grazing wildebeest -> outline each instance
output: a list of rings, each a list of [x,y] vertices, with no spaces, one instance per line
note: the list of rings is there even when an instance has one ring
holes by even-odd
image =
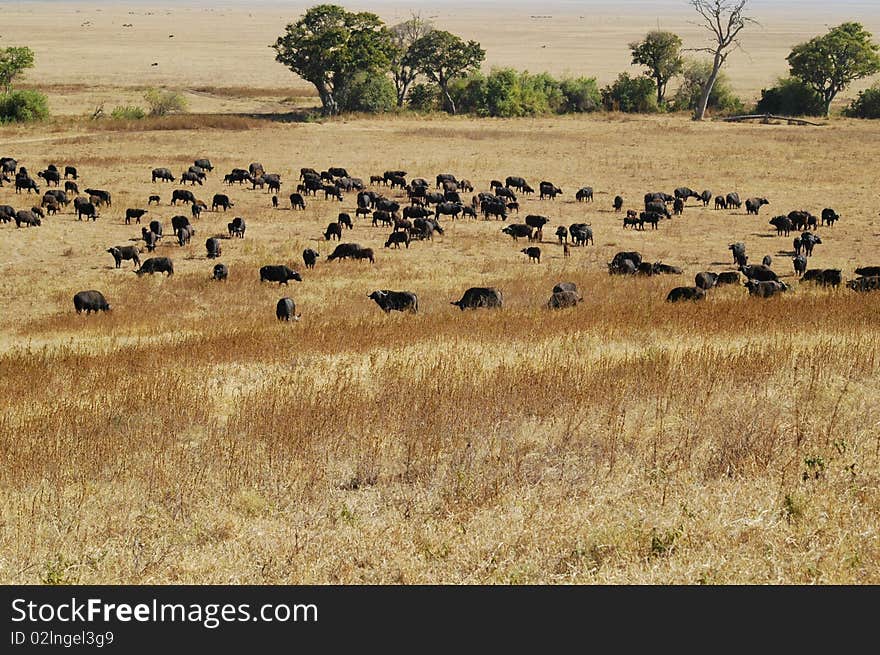
[[[880,290],[880,276],[864,276],[848,281],[846,285],[848,288],[858,292],[864,292]]]
[[[416,294],[408,291],[376,290],[369,294],[367,297],[375,301],[378,306],[386,313],[390,313],[392,310],[401,312],[406,311],[413,313],[418,313],[418,299]]]
[[[246,230],[246,224],[244,219],[240,217],[236,217],[227,225],[229,236],[244,238]]]
[[[214,194],[212,201],[211,210],[216,211],[218,207],[222,207],[224,211],[228,210],[229,208],[234,206],[234,204],[229,198],[226,194],[221,194],[217,193],[219,194]]]
[[[748,289],[750,296],[755,296],[763,298],[767,298],[779,293],[784,292],[788,290],[788,286],[782,282],[776,280],[760,281],[750,280],[744,284]]]
[[[575,223],[570,225],[568,229],[573,245],[578,246],[585,246],[588,244],[594,244],[593,233],[589,224],[585,223]]]
[[[83,191],[90,196],[97,196],[101,201],[103,203],[110,207],[112,206],[112,200],[111,193],[105,190],[97,189],[90,189],[88,188]]]
[[[562,290],[564,291],[554,291],[548,301],[547,305],[549,309],[560,309],[574,307],[583,300],[576,291]]]
[[[296,321],[300,320],[301,315],[297,315],[294,300],[288,297],[284,297],[279,300],[276,305],[276,318],[279,320],[288,321],[292,320]]]
[[[733,284],[739,284],[741,278],[739,271],[726,271],[718,274],[715,286],[719,286]]]
[[[698,200],[702,199],[700,194],[687,187],[679,187],[674,190],[674,197],[677,199],[681,199],[684,204],[688,199],[692,197]]]
[[[530,262],[540,263],[541,253],[541,249],[538,247],[528,247],[521,250],[521,253],[526,254],[528,257]]]
[[[125,216],[125,224],[129,224],[133,218],[138,225],[141,221],[141,217],[148,212],[148,210],[136,208],[127,208]]]
[[[87,290],[76,293],[73,298],[73,302],[77,314],[84,312],[89,313],[101,311],[111,311],[111,306],[102,293],[96,290]]]
[[[511,224],[500,230],[504,233],[510,235],[513,239],[515,241],[522,237],[526,237],[531,240],[533,229],[532,227],[525,224]]]
[[[411,237],[409,232],[404,230],[405,231],[395,231],[390,234],[384,245],[385,248],[392,247],[399,249],[400,244],[403,243],[408,248],[411,241]]]
[[[139,249],[135,246],[115,246],[107,249],[107,252],[113,256],[115,263],[115,268],[120,268],[122,260],[131,260],[136,267],[140,267],[141,263],[139,256]]]
[[[576,200],[580,202],[584,202],[588,201],[592,202],[594,198],[593,188],[588,186],[580,188],[576,193]],[[561,194],[561,191],[557,192]]]
[[[299,193],[290,193],[289,199],[291,206],[292,210],[298,209],[305,210],[305,202],[303,196]]]
[[[822,244],[822,241],[820,237],[810,232],[805,232],[801,234],[801,240],[804,250],[804,254],[808,257],[812,256],[814,247],[815,245]]]
[[[685,204],[683,198],[676,198],[673,204],[673,213],[676,215],[682,215]]]
[[[225,264],[219,263],[213,267],[212,274],[212,279],[219,281],[225,281],[228,277],[228,268]]]
[[[789,217],[780,215],[775,217],[768,222],[776,228],[778,237],[783,235],[788,236],[793,228],[793,222]]]
[[[318,252],[310,248],[308,248],[303,251],[302,255],[305,267],[308,269],[312,269],[315,268],[316,260],[320,256]]]
[[[699,195],[700,200],[702,200],[704,208],[708,206],[712,198],[713,193],[709,190],[703,190]]]
[[[772,271],[769,267],[762,265],[748,265],[744,266],[740,266],[740,271],[751,281],[778,281],[778,277],[776,273]]]
[[[18,229],[21,225],[25,225],[26,227],[37,226],[41,226],[41,220],[32,211],[26,210],[18,210],[15,214],[14,220]]]
[[[167,257],[153,257],[144,261],[139,269],[135,272],[138,276],[142,276],[144,274],[167,273],[169,277],[174,273],[172,260]]]
[[[769,255],[765,255],[762,260],[762,265],[768,266],[772,266],[772,257]]]
[[[831,208],[826,208],[822,210],[821,217],[821,224],[824,225],[832,226],[836,221],[840,219],[839,215]]]
[[[726,203],[728,208],[734,208],[738,209],[742,206],[742,202],[737,192],[733,192],[726,195]]]
[[[152,169],[151,176],[151,181],[155,183],[157,179],[159,180],[172,182],[176,180],[169,168],[156,168]]]
[[[76,167],[68,165],[64,167],[64,176],[66,180],[70,175],[74,180],[78,179],[78,175]]]
[[[471,287],[465,291],[461,299],[450,303],[451,304],[459,307],[459,310],[483,308],[501,308],[503,305],[503,297],[501,291],[493,287]]]
[[[540,195],[540,199],[547,197],[551,199],[555,199],[557,195],[561,195],[563,193],[561,189],[550,182],[546,181],[542,181],[539,185]]]
[[[194,160],[194,165],[207,171],[212,171],[213,167],[209,159],[203,158]]]
[[[157,205],[161,204],[160,203],[160,196],[158,195],[150,195],[148,199],[148,206],[154,203]]]
[[[718,278],[718,274],[710,272],[698,272],[695,277],[695,286],[705,290],[710,289],[717,285]]]
[[[691,301],[698,301],[704,299],[706,295],[705,289],[698,287],[675,287],[667,294],[666,301],[668,302]]]
[[[372,264],[374,261],[374,254],[372,248],[365,248],[359,244],[355,243],[340,243],[327,258],[328,262],[338,259],[368,259]]]
[[[146,228],[147,227],[142,227],[142,239],[144,240],[148,252],[154,252],[158,239],[157,235],[152,231]]]
[[[725,196],[715,196],[715,210],[722,209],[727,209],[727,202]]]
[[[94,203],[90,202],[81,202],[76,206],[77,220],[82,220],[82,217],[91,218],[94,222],[97,217],[97,210]]]
[[[623,198],[619,195],[616,195],[613,201],[613,208],[615,212],[621,212],[624,202]]]
[[[556,230],[555,235],[558,237],[560,244],[567,242],[568,236],[568,229],[564,226],[559,226]]]
[[[760,210],[761,206],[770,204],[766,198],[757,198],[750,198],[745,201],[747,213],[750,214],[758,215]]]
[[[220,239],[215,237],[211,237],[207,239],[205,244],[207,253],[207,258],[211,259],[219,257],[222,253],[222,249]]]
[[[302,282],[300,274],[285,265],[265,265],[260,268],[260,282],[266,281],[275,282],[286,285],[291,280]]]
[[[175,189],[172,193],[171,205],[176,205],[177,201],[181,201],[187,203],[191,203],[197,201],[192,191],[184,189]]]
[[[802,255],[797,255],[792,259],[793,263],[794,271],[796,276],[800,277],[806,272],[807,266],[807,260],[806,256]]]

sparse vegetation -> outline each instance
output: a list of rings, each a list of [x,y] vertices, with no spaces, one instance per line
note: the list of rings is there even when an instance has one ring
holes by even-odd
[[[174,91],[154,88],[150,88],[144,94],[144,100],[148,105],[150,115],[160,117],[175,113],[181,113],[187,110],[187,102],[185,97],[181,93]]]
[[[876,119],[880,118],[880,83],[870,88],[859,93],[858,97],[851,102],[850,106],[845,109],[845,115],[855,118],[872,119]]]
[[[110,118],[117,120],[140,120],[146,117],[146,111],[141,107],[130,105],[125,106],[117,106],[111,111]]]

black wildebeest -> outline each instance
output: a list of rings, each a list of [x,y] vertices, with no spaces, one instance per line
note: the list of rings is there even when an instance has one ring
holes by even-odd
[[[371,299],[386,313],[393,311],[407,311],[413,313],[418,313],[418,298],[415,293],[407,291],[377,290],[366,296]]]
[[[698,287],[675,287],[667,294],[666,301],[668,302],[691,301],[697,301],[705,299],[706,294],[705,289]]]
[[[139,269],[134,272],[139,276],[146,274],[163,273],[167,273],[169,277],[174,274],[173,264],[172,260],[167,257],[153,257],[144,261]]]
[[[316,260],[320,256],[318,252],[310,248],[308,248],[303,251],[302,255],[305,267],[308,269],[312,269],[315,268]]]
[[[289,321],[293,320],[296,321],[300,320],[301,316],[296,314],[296,309],[294,300],[288,297],[284,297],[279,300],[276,305],[276,317],[278,320]]]
[[[461,299],[450,303],[451,304],[459,307],[459,310],[483,308],[501,308],[503,305],[503,296],[500,290],[493,287],[471,287],[465,291]]]
[[[286,285],[291,280],[302,282],[302,279],[299,273],[285,265],[265,265],[260,268],[260,282],[266,281],[275,282]]]
[[[139,256],[139,249],[135,246],[115,246],[107,249],[107,252],[113,256],[115,263],[115,268],[120,268],[122,260],[131,260],[136,267],[140,267],[141,263]]]
[[[111,306],[102,293],[96,290],[87,290],[78,292],[74,295],[73,300],[74,306],[77,314],[84,312],[89,313],[101,311],[111,311]]]

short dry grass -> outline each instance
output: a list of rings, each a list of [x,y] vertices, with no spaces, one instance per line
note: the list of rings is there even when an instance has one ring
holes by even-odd
[[[115,201],[95,223],[79,223],[67,212],[31,229],[0,226],[0,366],[5,391],[0,402],[0,578],[5,582],[420,583],[878,583],[880,412],[874,399],[880,379],[880,296],[799,286],[790,275],[790,238],[777,237],[766,222],[775,213],[834,206],[843,219],[825,229],[810,266],[841,268],[849,278],[858,264],[880,264],[875,185],[878,136],[872,125],[846,120],[821,128],[693,123],[683,117],[637,119],[600,117],[510,121],[453,119],[337,120],[321,124],[256,123],[247,130],[201,129],[90,132],[76,123],[55,134],[2,130],[5,151],[36,172],[49,163],[78,165],[85,186],[110,189]],[[557,202],[523,199],[522,213],[543,213],[557,224],[591,221],[597,242],[565,259],[546,228],[542,264],[530,264],[496,221],[445,221],[446,236],[396,252],[382,247],[388,232],[360,219],[345,239],[374,247],[377,262],[329,262],[321,231],[341,211],[354,212],[354,195],[340,202],[309,199],[305,213],[286,209],[300,167],[342,165],[363,179],[392,167],[430,178],[442,171],[470,178],[479,190],[510,174],[555,181],[566,192]],[[232,211],[202,214],[192,246],[161,245],[156,254],[174,258],[176,274],[168,280],[114,269],[105,248],[136,238],[140,227],[122,222],[125,207],[143,206],[152,192],[163,198],[144,218],[164,221],[189,209],[168,206],[173,185],[149,183],[150,168],[169,165],[175,174],[203,155],[217,166],[198,198],[225,190],[237,204]],[[609,205],[618,192],[634,208],[645,191],[682,185],[770,198],[760,217],[694,206],[655,232],[624,230]],[[662,301],[671,287],[691,284],[696,271],[731,269],[727,243],[744,240],[753,260],[768,254],[795,289],[783,298],[753,301],[742,288],[718,289],[702,304],[670,305]],[[681,277],[609,278],[604,265],[616,251],[633,249],[686,270]],[[266,192],[221,184],[222,174],[255,160],[282,176],[281,209],[273,210]],[[203,244],[236,215],[248,220],[246,239],[222,241],[230,281],[212,283]],[[384,315],[365,295],[377,288],[410,289],[421,297],[420,315]],[[498,285],[507,303],[502,311],[461,312],[448,304],[471,285]],[[586,301],[576,309],[550,313],[545,307],[551,286],[562,279],[578,282]],[[107,315],[76,316],[70,299],[77,290],[102,289],[115,308]],[[280,288],[257,281],[260,265],[285,262],[303,272],[304,282]],[[294,325],[275,322],[274,304],[283,294],[293,296],[304,318]],[[585,183],[597,189],[594,205],[576,204],[572,192]],[[323,255],[314,271],[302,271],[300,253],[309,246]],[[21,208],[35,202],[5,186],[0,201]]]

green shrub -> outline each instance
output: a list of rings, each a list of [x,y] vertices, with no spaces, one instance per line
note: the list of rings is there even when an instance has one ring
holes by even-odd
[[[145,110],[137,106],[116,106],[111,113],[111,118],[121,120],[139,120],[145,118],[146,114]]]
[[[761,97],[755,108],[755,113],[764,113],[790,115],[799,115],[820,116],[825,114],[823,100],[819,94],[798,78],[790,78],[779,79],[776,86],[761,91]]]
[[[686,62],[682,75],[682,82],[674,97],[673,108],[677,111],[694,111],[700,102],[703,86],[711,74],[712,65],[709,61],[695,60],[691,59]],[[743,103],[735,94],[726,75],[721,71],[718,75],[708,100],[707,109],[715,113],[730,114],[742,113],[744,109]]]
[[[648,113],[658,111],[655,84],[653,80],[644,76],[632,77],[626,73],[621,73],[614,83],[603,88],[601,92],[602,104],[608,111],[618,111],[630,113]]]
[[[561,113],[579,113],[596,111],[601,107],[602,101],[601,94],[595,78],[580,77],[565,79],[560,82],[560,90],[562,97],[562,103],[557,111]]]
[[[144,99],[150,109],[150,115],[157,116],[163,116],[171,113],[187,111],[187,102],[185,97],[181,93],[151,88],[144,95]]]
[[[417,83],[412,86],[409,91],[407,97],[407,102],[410,109],[421,112],[438,110],[438,92],[435,86],[423,83]]]
[[[456,105],[458,113],[468,113],[483,116],[488,116],[487,95],[487,79],[482,75],[477,73],[466,78],[459,78],[449,83],[448,90]]]
[[[356,75],[337,90],[337,101],[340,111],[376,113],[391,111],[396,107],[397,99],[396,90],[391,80],[383,75],[373,75],[362,73]]]
[[[876,84],[870,88],[863,91],[859,92],[858,97],[852,101],[848,107],[844,109],[844,115],[855,118],[874,119],[880,118],[880,84]]]
[[[37,91],[31,90],[17,90],[9,93],[0,94],[0,123],[15,122],[25,122],[45,120],[49,116],[48,101],[47,96]]]

